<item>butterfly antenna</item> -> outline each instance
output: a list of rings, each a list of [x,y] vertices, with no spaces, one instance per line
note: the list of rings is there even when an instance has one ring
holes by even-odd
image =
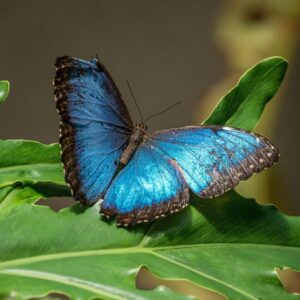
[[[178,105],[182,103],[183,102],[179,101],[174,104],[168,107],[157,113],[152,115],[147,118],[146,118],[144,122],[148,121],[153,118],[169,110]]]
[[[135,98],[131,87],[128,81],[127,83],[128,87],[130,91],[132,98],[139,112],[141,120],[141,123],[144,123],[143,118],[142,112],[138,104],[138,103]]]

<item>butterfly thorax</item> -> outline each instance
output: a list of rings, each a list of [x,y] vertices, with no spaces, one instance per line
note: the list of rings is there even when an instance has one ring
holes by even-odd
[[[139,145],[143,140],[145,134],[146,126],[142,123],[138,123],[136,126],[135,130],[131,136],[130,135],[130,140],[128,145],[122,155],[120,162],[121,165],[126,165],[133,155]]]

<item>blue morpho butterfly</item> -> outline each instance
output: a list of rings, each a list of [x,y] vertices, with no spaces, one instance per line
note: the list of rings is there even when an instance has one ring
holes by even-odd
[[[189,189],[202,198],[210,198],[220,195],[236,186],[240,180],[244,180],[275,163],[279,157],[279,152],[272,143],[263,137],[248,131],[220,126],[190,126],[147,133],[145,124],[141,123],[134,126],[128,111],[118,89],[107,71],[96,57],[88,61],[66,56],[57,59],[56,63],[57,73],[54,81],[56,105],[61,118],[60,133],[60,142],[66,180],[70,185],[75,199],[86,205],[91,205],[100,201],[100,213],[108,217],[115,216],[118,225],[126,226],[153,220],[183,209],[189,202]]]

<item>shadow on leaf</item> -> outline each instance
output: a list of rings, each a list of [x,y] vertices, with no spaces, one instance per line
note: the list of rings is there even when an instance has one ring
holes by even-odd
[[[243,197],[233,190],[231,190],[222,196],[211,199],[201,199],[196,196],[193,197],[191,202],[193,206],[200,214],[204,218],[203,223],[214,227],[212,228],[222,236],[226,235],[227,241],[229,236],[233,242],[237,241],[241,242],[245,233],[247,233],[247,238],[244,242],[249,242],[249,237],[253,236],[258,244],[260,239],[262,244],[269,235],[274,240],[285,240],[289,234],[290,227],[288,225],[284,214],[280,213],[274,205],[260,205],[253,199],[248,199]]]

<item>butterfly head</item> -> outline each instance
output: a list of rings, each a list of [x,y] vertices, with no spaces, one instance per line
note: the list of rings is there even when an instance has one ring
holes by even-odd
[[[145,134],[146,129],[147,131],[147,126],[142,122],[136,124],[136,128],[132,135],[131,134],[130,140],[132,144],[134,144],[139,145],[142,141]]]
[[[146,124],[142,122],[138,123],[136,125],[136,130],[143,131],[144,131],[144,132],[148,129]]]

